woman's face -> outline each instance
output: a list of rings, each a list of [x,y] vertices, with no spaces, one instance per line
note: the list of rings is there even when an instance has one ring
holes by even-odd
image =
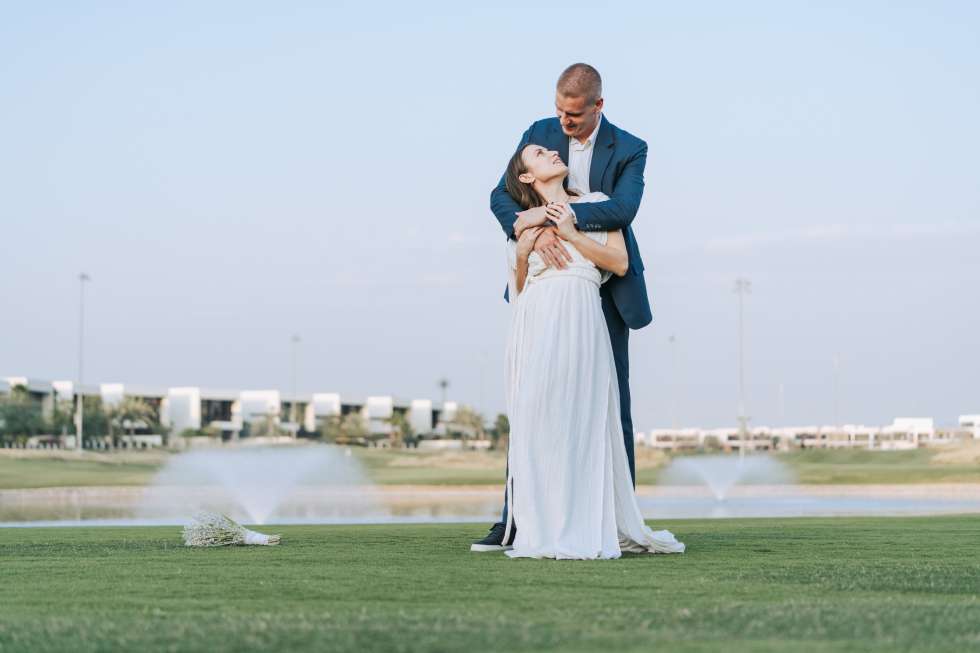
[[[520,179],[526,183],[531,183],[535,180],[543,182],[547,182],[557,177],[564,177],[567,173],[568,169],[556,150],[548,150],[541,146],[532,144],[525,147],[522,153],[522,159],[527,171]],[[524,179],[529,175],[531,179]]]

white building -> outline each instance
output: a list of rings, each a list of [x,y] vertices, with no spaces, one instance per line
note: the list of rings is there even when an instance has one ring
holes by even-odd
[[[963,429],[967,429],[972,431],[972,437],[975,439],[980,439],[980,414],[975,414],[973,415],[963,415],[959,416],[958,424]]]
[[[896,418],[891,424],[884,426],[856,425],[815,425],[772,428],[762,426],[750,428],[744,437],[737,427],[706,429],[695,428],[673,429],[654,429],[636,436],[637,445],[669,450],[677,450],[716,446],[728,449],[788,449],[794,446],[806,448],[861,448],[877,450],[910,449],[926,446],[940,446],[968,439],[980,439],[980,415],[962,415],[958,427],[936,428],[933,418]]]
[[[332,417],[339,417],[342,413],[342,406],[340,394],[335,393],[314,393],[310,401],[306,406],[304,413],[304,426],[307,431],[311,432],[316,431],[319,426],[320,422],[324,419]]]
[[[367,425],[369,433],[374,434],[390,434],[392,431],[391,419],[394,413],[394,401],[392,396],[368,396],[362,410],[362,415]]]
[[[176,387],[168,389],[167,394],[161,401],[160,414],[160,420],[162,425],[172,428],[173,432],[179,434],[186,429],[198,430],[202,427],[201,412],[201,393],[198,387]]]
[[[104,383],[99,386],[101,398],[104,407],[109,408],[116,406],[121,403],[125,395],[124,390],[124,385],[120,383]]]
[[[405,415],[417,435],[434,433],[433,421],[455,420],[458,404],[448,401],[440,412],[429,399],[417,399],[410,402],[400,401],[389,395],[373,396],[364,401],[343,401],[339,393],[321,393],[285,397],[275,390],[206,389],[198,387],[150,388],[118,383],[84,385],[81,389],[71,381],[50,382],[22,376],[0,377],[0,395],[10,393],[15,386],[23,386],[42,408],[42,415],[51,416],[56,399],[72,401],[79,395],[101,398],[107,407],[116,405],[126,397],[137,397],[159,409],[160,422],[176,437],[186,430],[210,429],[225,440],[242,438],[245,422],[260,422],[265,425],[270,417],[277,429],[290,428],[298,431],[299,424],[282,424],[281,419],[295,406],[306,430],[312,433],[319,428],[318,420],[357,412],[364,416],[373,435],[387,435],[391,434],[391,419],[397,412]],[[159,435],[143,431],[129,438],[137,446],[162,442],[162,438],[142,436]],[[180,437],[168,441],[179,446],[187,443]],[[62,445],[66,447],[73,435],[62,436]],[[51,434],[44,437],[55,437],[61,434]]]
[[[74,397],[74,382],[69,380],[57,380],[52,382],[52,386],[55,392],[55,396],[58,401],[72,401]]]
[[[238,407],[238,421],[244,423],[256,421],[263,421],[271,417],[275,420],[279,418],[281,411],[281,398],[278,390],[254,390],[250,391],[243,391],[239,394]]]
[[[427,434],[432,432],[434,427],[433,420],[433,410],[432,401],[428,399],[416,399],[411,401],[408,417],[408,421],[414,434]]]

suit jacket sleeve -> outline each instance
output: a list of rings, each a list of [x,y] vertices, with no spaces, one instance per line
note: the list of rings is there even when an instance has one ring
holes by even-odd
[[[642,142],[640,146],[627,160],[614,186],[612,196],[606,201],[591,203],[577,203],[572,205],[577,221],[579,229],[583,231],[607,231],[624,229],[631,224],[639,208],[644,187],[644,174],[647,152],[647,144]]]
[[[490,207],[501,226],[506,236],[511,239],[515,238],[513,226],[517,218],[516,214],[523,210],[507,192],[505,184],[506,170],[497,185],[492,191],[490,197]],[[531,127],[529,127],[522,136],[516,150],[518,150],[530,142]]]

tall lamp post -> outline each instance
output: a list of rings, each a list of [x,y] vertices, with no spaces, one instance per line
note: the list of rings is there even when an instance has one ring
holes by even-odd
[[[780,383],[778,387],[778,406],[779,412],[780,426],[785,426],[785,390],[784,383]]]
[[[671,350],[672,377],[671,416],[671,427],[675,432],[677,429],[677,418],[676,420],[678,387],[677,365],[676,338],[672,333],[668,339]]]
[[[297,420],[297,351],[302,338],[297,334],[293,334],[290,339],[291,345],[291,395],[290,422],[295,424]],[[296,435],[295,429],[292,435]]]
[[[480,354],[479,387],[479,398],[478,411],[482,412],[484,408],[485,392],[485,385],[486,369],[489,356],[486,350],[481,350]]]
[[[746,414],[745,406],[744,369],[744,295],[751,293],[751,282],[744,278],[737,278],[735,284],[734,292],[738,295],[738,306],[739,314],[738,318],[739,360],[739,386],[738,419],[741,444],[740,449],[740,455],[744,455],[745,439],[748,432],[748,422],[750,418]]]
[[[834,403],[833,401],[834,427],[840,427],[841,423],[840,420],[840,358],[839,354],[835,354],[833,358],[834,382],[833,387]]]
[[[77,400],[76,431],[76,449],[82,452],[83,444],[83,437],[84,399],[82,385],[83,381],[84,359],[84,296],[85,284],[91,281],[91,277],[87,273],[81,272],[78,277],[80,286],[78,357],[78,379]]]
[[[448,378],[442,378],[438,380],[438,385],[441,391],[441,398],[443,410],[446,402],[446,391],[450,384]]]

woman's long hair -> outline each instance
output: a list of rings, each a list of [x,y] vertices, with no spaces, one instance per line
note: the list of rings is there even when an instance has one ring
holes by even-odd
[[[520,181],[519,177],[527,172],[527,167],[524,162],[522,155],[525,149],[532,144],[527,144],[516,151],[508,164],[505,176],[505,186],[509,195],[524,209],[545,205],[546,201],[531,185]]]
[[[529,143],[519,149],[512,157],[507,167],[505,178],[505,186],[509,195],[524,209],[546,205],[547,201],[529,184],[521,182],[519,177],[528,171],[522,156],[525,149],[533,144]],[[565,189],[569,196],[578,196],[578,193],[570,189]]]

